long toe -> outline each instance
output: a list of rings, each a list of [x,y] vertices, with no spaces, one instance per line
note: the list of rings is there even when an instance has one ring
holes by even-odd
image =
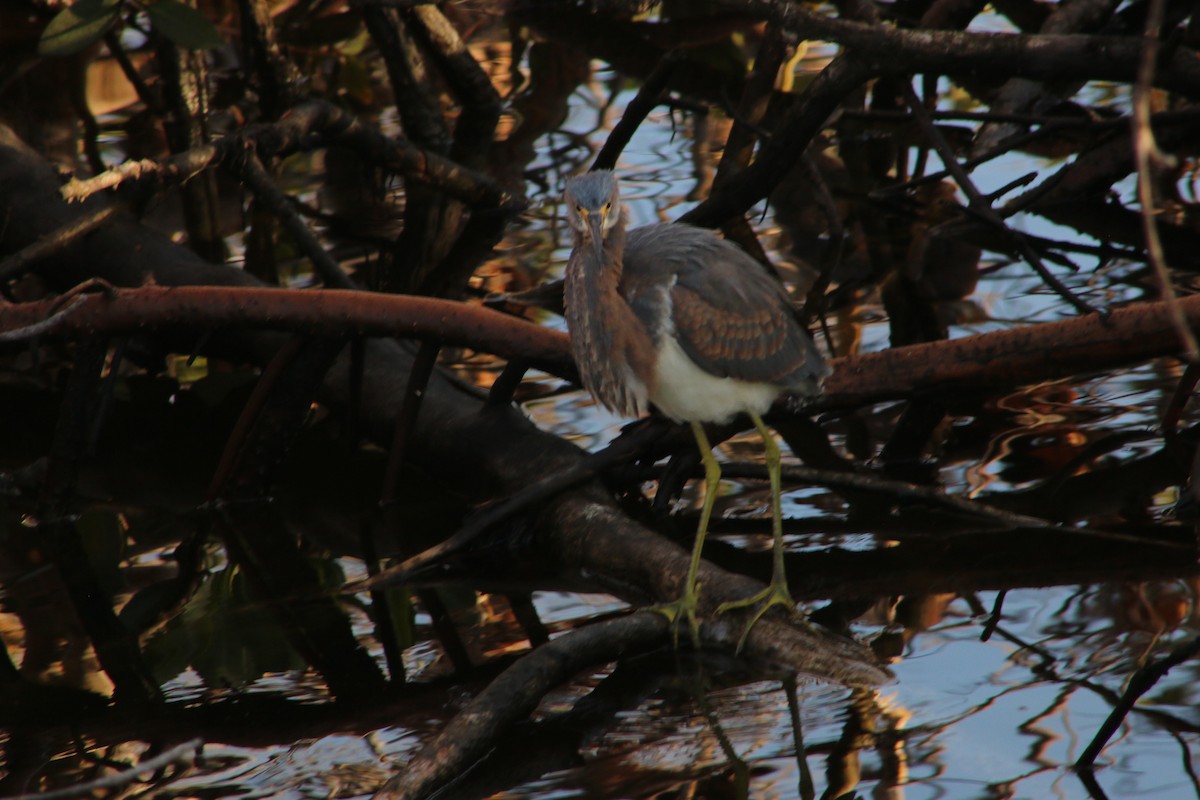
[[[755,611],[744,629],[735,651],[740,653],[750,632],[754,626],[771,607],[778,606],[784,607],[794,619],[808,626],[807,616],[797,607],[785,583],[773,582],[762,591],[746,599],[724,603],[716,609],[718,614],[741,608],[755,607]]]
[[[679,625],[683,620],[687,621],[693,646],[697,651],[700,647],[700,634],[697,614],[698,606],[698,594],[689,592],[676,601],[650,607],[649,610],[665,615],[672,625],[673,645],[678,648]]]

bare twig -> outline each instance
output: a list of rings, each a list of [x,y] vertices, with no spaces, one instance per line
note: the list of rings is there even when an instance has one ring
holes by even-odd
[[[296,106],[277,122],[251,126],[237,135],[195,148],[159,162],[147,160],[122,164],[85,181],[70,180],[60,191],[67,201],[81,200],[100,190],[113,187],[124,181],[152,176],[164,180],[183,182],[252,142],[261,157],[285,155],[324,144],[339,143],[355,149],[367,160],[416,182],[432,186],[473,206],[519,210],[525,203],[504,190],[490,177],[434,152],[420,148],[401,138],[388,136],[376,128],[364,123],[348,111],[322,100],[310,100]]]
[[[1159,546],[1177,550],[1178,544],[1147,541],[1145,537],[1091,528],[1079,528],[1059,525],[1041,518],[1012,512],[984,502],[948,494],[936,488],[867,475],[797,466],[783,466],[781,476],[789,482],[882,493],[903,501],[926,504],[983,519],[1014,529],[1042,530],[1057,536],[1076,539],[1096,539],[1140,545],[1146,547]],[[722,475],[731,478],[751,478],[767,480],[766,466],[747,463],[722,464]]]
[[[424,394],[435,367],[440,349],[434,341],[424,342],[417,354],[401,402],[383,481],[380,503],[385,509],[397,501],[401,487],[401,472],[407,453],[407,444],[419,414]]]
[[[1178,423],[1200,380],[1200,365],[1190,362],[1179,380],[1167,406],[1163,410],[1159,427],[1165,437],[1171,438],[1177,433]]]
[[[682,60],[683,52],[676,50],[665,53],[641,85],[636,96],[627,105],[621,119],[613,128],[591,166],[591,170],[615,168],[620,154],[648,114],[657,106],[676,68]]]
[[[1143,48],[1132,98],[1132,137],[1135,154],[1138,196],[1148,259],[1158,280],[1161,292],[1183,346],[1183,355],[1191,363],[1200,363],[1200,347],[1183,314],[1166,261],[1155,218],[1158,212],[1158,199],[1154,181],[1157,170],[1174,166],[1176,159],[1158,149],[1150,123],[1150,98],[1159,46],[1159,31],[1162,26],[1165,9],[1165,0],[1150,0],[1143,38]]]
[[[9,800],[57,800],[87,796],[103,790],[119,789],[132,783],[141,775],[157,771],[177,762],[190,763],[200,751],[204,743],[201,738],[194,738],[163,752],[157,756],[145,760],[123,771],[87,782],[46,792],[16,795]]]
[[[77,295],[69,304],[44,319],[19,328],[0,332],[0,342],[10,342],[21,341],[35,337],[52,330],[77,310],[86,300],[85,295]]]
[[[151,89],[129,57],[121,42],[118,28],[108,30],[104,37],[106,47],[117,63],[126,79],[134,88],[139,99],[147,108],[157,114],[163,114],[161,99],[159,95]]]
[[[73,178],[61,187],[61,195],[69,202],[80,202],[98,192],[115,187],[128,180],[138,180],[149,177],[181,183],[185,182],[207,167],[220,157],[221,153],[215,145],[206,144],[160,162],[148,159],[128,161],[90,178],[81,180]]]
[[[112,217],[116,212],[116,206],[106,206],[74,220],[0,261],[0,282],[11,280],[21,276],[39,261],[61,250],[97,228]]]
[[[241,158],[227,160],[227,164],[238,173],[259,200],[263,202],[279,219],[283,226],[310,260],[327,287],[342,289],[355,289],[356,285],[329,254],[316,236],[290,202],[287,196],[276,184],[253,149],[248,148]]]
[[[206,501],[214,501],[227,492],[229,486],[245,455],[246,444],[272,393],[286,371],[305,346],[307,340],[302,336],[294,336],[278,351],[262,373],[228,437],[220,459],[215,469],[206,494]]]

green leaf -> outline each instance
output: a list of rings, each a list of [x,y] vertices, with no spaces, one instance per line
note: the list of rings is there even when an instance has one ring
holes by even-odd
[[[242,687],[260,678],[265,673],[303,669],[308,663],[294,650],[273,614],[252,599],[244,575],[234,567],[227,567],[205,579],[181,612],[151,637],[143,651],[157,681],[164,683],[174,678],[190,665],[209,687]]]
[[[207,49],[221,46],[223,41],[215,26],[200,12],[178,0],[158,0],[145,6],[146,13],[155,29],[178,46],[189,49]]]
[[[58,13],[49,23],[43,32],[38,45],[39,54],[45,56],[65,56],[77,52],[100,39],[116,20],[120,12],[120,0],[80,0],[73,5]]]

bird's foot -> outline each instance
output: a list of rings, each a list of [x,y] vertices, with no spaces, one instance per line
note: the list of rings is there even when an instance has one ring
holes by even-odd
[[[803,623],[806,627],[810,625],[806,616],[797,606],[789,591],[785,581],[773,580],[764,590],[748,598],[724,603],[717,608],[718,615],[737,608],[757,607],[752,617],[746,626],[738,642],[735,652],[740,653],[752,628],[772,606],[783,606],[795,620]]]
[[[694,648],[698,650],[700,645],[699,623],[697,617],[699,590],[699,585],[686,589],[682,597],[675,601],[650,607],[648,610],[664,615],[671,622],[674,647],[678,648],[679,627],[682,620],[686,619]]]

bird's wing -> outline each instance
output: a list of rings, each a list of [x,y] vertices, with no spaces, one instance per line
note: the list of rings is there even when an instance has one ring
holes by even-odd
[[[712,374],[747,381],[771,383],[786,388],[815,394],[818,380],[829,372],[808,333],[797,318],[781,285],[741,249],[714,236],[696,242],[677,268],[669,293],[673,330],[684,352],[699,366]]]

